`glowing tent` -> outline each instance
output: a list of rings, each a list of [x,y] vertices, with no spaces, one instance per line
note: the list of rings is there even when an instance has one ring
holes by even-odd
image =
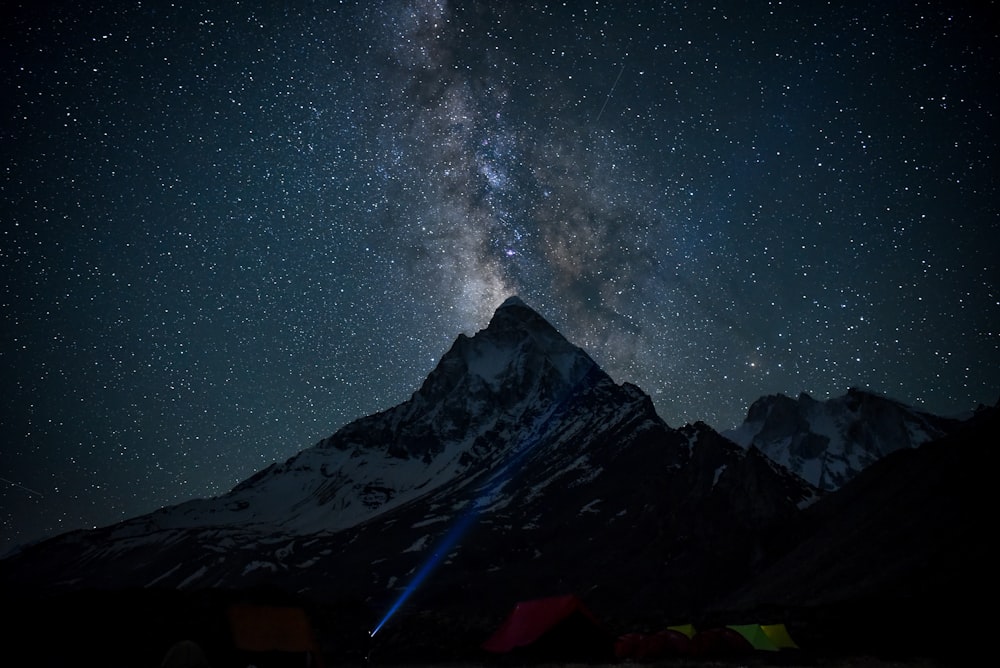
[[[669,626],[667,630],[677,631],[682,633],[690,639],[693,638],[696,632],[696,628],[692,624],[688,623],[689,624],[675,625]]]
[[[742,625],[729,625],[728,627],[743,636],[750,644],[754,650],[763,651],[779,651],[779,647],[772,641],[759,624],[744,624]]]
[[[668,628],[659,632],[651,634],[630,633],[619,637],[615,644],[615,654],[618,659],[641,661],[656,661],[671,657],[685,656],[690,653],[691,640],[687,635],[680,631]]]
[[[784,624],[768,624],[766,625],[761,625],[761,628],[771,641],[780,649],[798,649],[797,645],[790,636]]]
[[[231,606],[227,614],[234,647],[247,661],[260,665],[283,665],[294,661],[298,664],[305,665],[322,666],[322,655],[308,616],[303,609],[296,607],[240,604]],[[301,662],[295,659],[302,656]]]
[[[590,660],[614,657],[614,637],[586,607],[577,596],[565,595],[519,602],[499,628],[482,646],[488,652],[502,654],[515,653],[536,659],[559,660]]]

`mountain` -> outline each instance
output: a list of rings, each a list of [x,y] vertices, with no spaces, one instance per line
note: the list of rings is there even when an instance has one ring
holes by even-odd
[[[814,516],[843,491],[824,493],[753,444],[743,448],[702,422],[671,429],[656,413],[649,397],[633,384],[618,384],[519,298],[511,297],[498,308],[488,326],[471,337],[460,335],[419,389],[403,404],[351,423],[283,463],[269,466],[220,497],[190,501],[107,527],[59,535],[0,562],[0,588],[10,600],[46,603],[22,619],[52,624],[56,608],[70,625],[121,626],[126,637],[143,638],[169,614],[191,620],[224,600],[251,595],[311,602],[334,630],[336,652],[364,652],[374,628],[384,650],[406,658],[470,655],[516,600],[569,592],[578,593],[616,629],[659,628],[668,623],[706,620],[723,610],[749,616],[784,589],[748,589],[807,539],[812,525],[801,517]],[[814,607],[840,603],[845,590],[833,588],[805,602]],[[803,568],[787,586],[812,590],[815,571]],[[864,493],[854,513],[864,516]]]
[[[941,417],[917,410],[902,403],[873,393],[851,388],[846,395],[821,402],[802,392],[796,400],[780,394],[763,397],[752,404],[743,425],[721,433],[727,438],[745,447],[752,446],[822,490],[836,490],[870,465],[896,450],[916,447],[947,434],[957,426],[960,420]]]
[[[900,448],[868,467],[835,492],[762,538],[760,567],[745,583],[714,604],[722,611],[768,607],[796,617],[801,625],[823,630],[815,645],[833,644],[837,638],[849,638],[852,645],[868,652],[904,648],[909,655],[920,653],[948,657],[947,665],[972,665],[985,648],[980,640],[990,637],[992,601],[983,585],[992,579],[995,559],[987,528],[992,521],[993,450],[1000,437],[1000,402],[991,407],[981,406],[972,417],[952,428],[948,434],[914,449]],[[929,630],[930,619],[953,619],[955,632],[939,633]]]
[[[457,523],[473,525],[474,540],[456,541],[443,562],[464,579],[469,571],[523,573],[497,590],[506,601],[514,590],[524,595],[551,586],[554,570],[565,588],[594,588],[594,561],[575,558],[583,546],[608,562],[599,580],[634,579],[650,570],[653,556],[692,561],[717,559],[715,551],[729,552],[759,524],[790,515],[816,491],[756,452],[744,452],[702,424],[674,431],[659,418],[648,396],[631,384],[618,385],[585,354],[515,296],[499,307],[487,328],[470,338],[462,334],[408,402],[352,423],[281,464],[272,465],[217,498],[190,501],[100,529],[66,534],[25,552],[17,584],[50,588],[99,587],[237,588],[264,583],[298,591],[323,593],[349,587],[367,598],[392,595]],[[705,506],[721,515],[709,525],[699,518]],[[619,554],[633,548],[638,556]],[[349,582],[337,575],[350,571]],[[647,587],[635,581],[637,593]]]

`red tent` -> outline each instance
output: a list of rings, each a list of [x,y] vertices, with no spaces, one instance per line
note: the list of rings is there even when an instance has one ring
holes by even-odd
[[[619,637],[615,645],[616,657],[620,659],[639,661],[655,661],[670,657],[687,656],[690,652],[690,640],[686,635],[679,631],[671,629],[666,629],[656,633],[648,634],[630,633]]]
[[[519,602],[514,608],[500,627],[481,647],[492,653],[507,653],[516,652],[538,658],[561,660],[579,659],[584,660],[609,658],[614,656],[614,637],[585,606],[579,598],[573,595],[565,595]]]
[[[646,636],[643,634],[634,632],[619,636],[615,643],[615,652],[616,658],[626,660],[631,659],[640,660],[644,655],[644,643]]]

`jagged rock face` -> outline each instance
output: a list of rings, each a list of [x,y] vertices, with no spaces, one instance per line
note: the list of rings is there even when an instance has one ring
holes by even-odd
[[[915,447],[949,432],[957,422],[921,412],[894,400],[852,388],[845,396],[819,402],[803,392],[796,400],[780,394],[760,398],[752,405],[743,424],[735,429],[722,432],[724,436],[745,447],[755,447],[767,456],[823,490],[836,490],[874,462],[899,449]]]
[[[135,584],[234,582],[253,573],[280,570],[295,560],[287,548],[302,555],[302,543],[295,536],[342,532],[440,490],[457,506],[483,502],[482,495],[509,495],[505,503],[539,504],[550,481],[580,488],[600,470],[600,461],[644,438],[643,433],[665,429],[646,395],[633,386],[617,386],[584,352],[567,341],[540,316],[515,297],[499,308],[488,327],[471,338],[462,334],[413,397],[401,405],[354,422],[283,463],[270,466],[219,498],[190,501],[92,533],[77,533],[58,541],[70,553],[83,544],[90,564],[99,564],[101,555],[126,551],[141,542],[158,540],[172,547],[160,551],[184,566],[152,566],[135,576]],[[189,553],[210,550],[214,542],[228,546],[209,563],[191,558]],[[273,554],[253,536],[275,537],[282,550]],[[262,554],[241,561],[236,555],[260,549]],[[111,568],[105,575],[109,581],[127,572]],[[667,460],[683,455],[678,449]]]
[[[698,477],[693,486],[697,493],[706,494],[708,489],[716,489],[719,495],[725,498],[724,505],[744,509],[735,520],[744,522],[748,530],[766,523],[790,517],[799,509],[808,506],[818,498],[816,490],[802,485],[802,480],[765,456],[754,447],[744,450],[702,423],[681,428],[691,442],[693,451],[691,473]]]
[[[462,334],[408,403],[402,421],[413,435],[395,443],[402,456],[418,456],[440,452],[444,442],[482,435],[482,426],[492,424],[492,446],[502,446],[504,440],[498,437],[501,429],[512,426],[526,427],[542,417],[543,412],[562,403],[583,383],[603,381],[607,377],[584,352],[567,341],[539,315],[519,301],[507,300],[497,312],[487,328],[470,338]],[[416,440],[417,447],[409,447]]]
[[[545,419],[592,386],[617,387],[584,351],[568,342],[544,319],[515,297],[501,305],[488,327],[471,337],[461,335],[410,400],[383,412],[356,420],[321,442],[282,463],[268,467],[218,499],[194,501],[140,518],[121,527],[117,535],[171,528],[220,525],[270,525],[283,531],[334,531],[348,528],[407,502],[479,467],[498,464],[536,431],[547,428]],[[614,407],[618,399],[611,398],[605,403]]]

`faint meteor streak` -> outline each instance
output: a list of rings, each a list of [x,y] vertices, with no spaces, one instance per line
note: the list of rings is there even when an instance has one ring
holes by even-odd
[[[44,495],[40,492],[17,482],[10,480],[6,478],[0,477],[0,481],[4,482],[11,486],[19,488],[39,497],[44,498]]]
[[[623,73],[625,66],[625,62],[623,58],[623,62],[616,78],[594,122],[599,121],[604,112]]]

